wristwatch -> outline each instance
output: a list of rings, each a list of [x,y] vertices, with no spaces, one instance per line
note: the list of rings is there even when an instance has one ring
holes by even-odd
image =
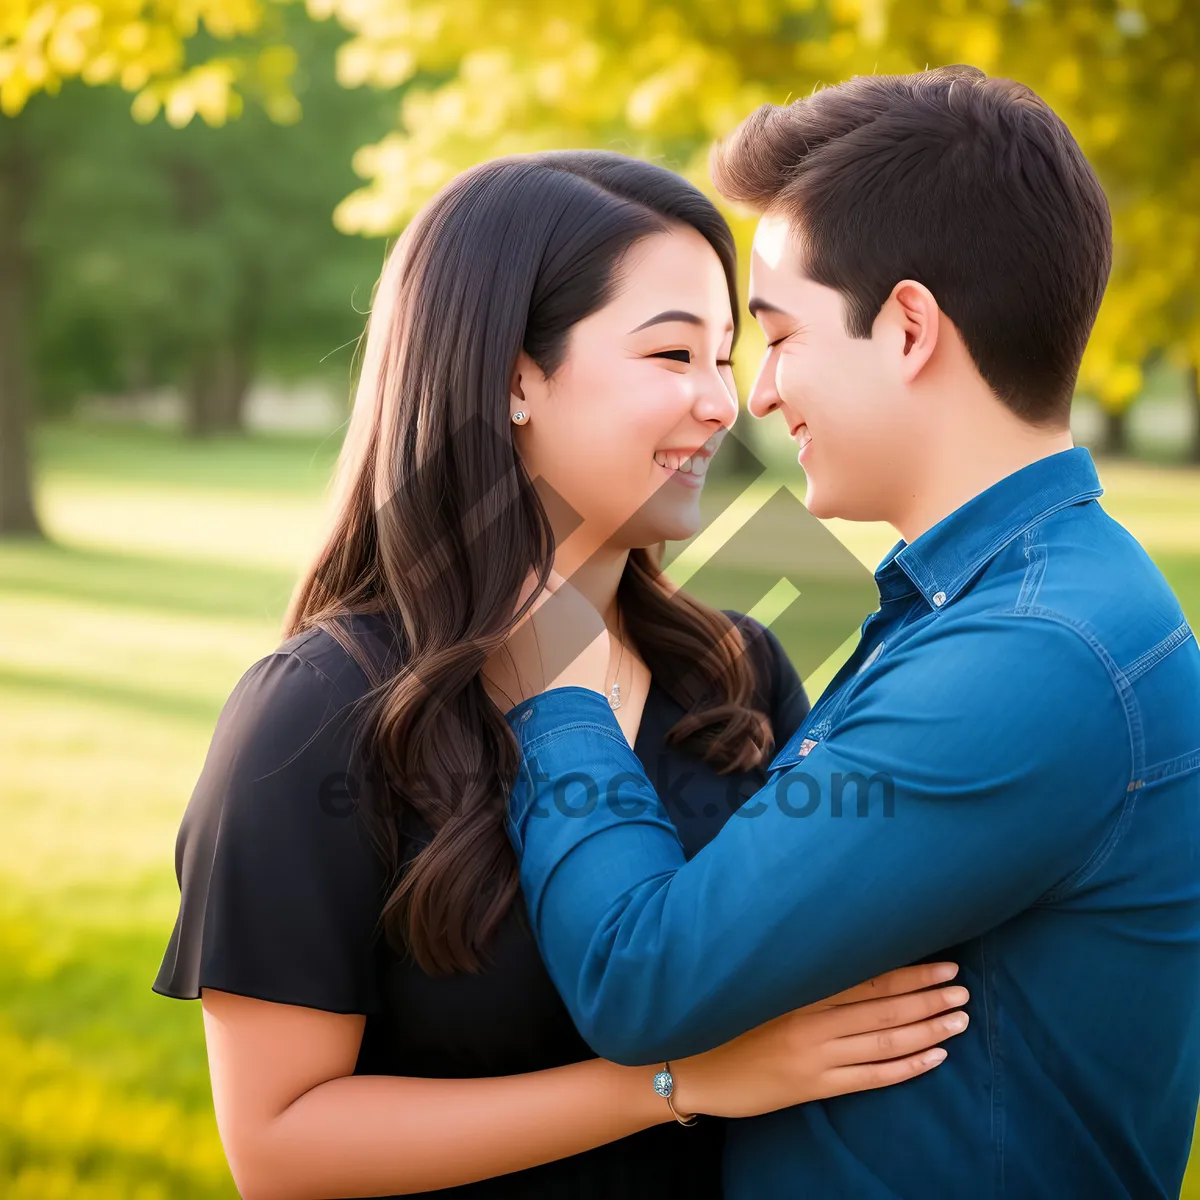
[[[664,1062],[664,1069],[655,1074],[653,1081],[653,1087],[657,1094],[665,1098],[672,1114],[678,1123],[691,1126],[697,1119],[697,1114],[691,1114],[685,1117],[681,1116],[675,1109],[672,1099],[674,1088],[674,1082],[669,1062]]]

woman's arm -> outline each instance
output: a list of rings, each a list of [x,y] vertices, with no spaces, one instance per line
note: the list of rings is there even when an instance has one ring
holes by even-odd
[[[273,1003],[204,988],[202,1000],[215,1108],[223,1147],[243,1200],[310,1200],[426,1191],[505,1174],[581,1152],[674,1118],[650,1084],[659,1064],[630,1068],[599,1059],[522,1075],[459,1080],[353,1075],[366,1017]],[[787,1015],[711,1052],[673,1063],[678,1110],[741,1116],[841,1093],[888,1085],[930,1070],[945,1054],[927,1049],[957,1032],[939,1015],[968,999],[961,986],[917,991],[947,977],[933,964],[890,973],[830,1000]]]
[[[268,1002],[204,988],[202,1002],[217,1122],[229,1165],[243,1200],[298,1200],[418,1192],[451,1186],[515,1171],[586,1150],[672,1118],[664,1100],[652,1091],[653,1068],[621,1066],[597,1059],[524,1075],[476,1079],[441,1079],[353,1075],[366,1018]]]

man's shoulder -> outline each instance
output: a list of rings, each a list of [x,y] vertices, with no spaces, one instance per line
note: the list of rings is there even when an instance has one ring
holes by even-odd
[[[1025,532],[997,556],[968,605],[997,630],[1026,629],[1027,636],[994,641],[997,655],[1004,659],[1018,645],[1026,657],[1043,657],[1057,672],[1074,674],[1085,682],[1093,672],[1084,659],[1089,655],[1102,665],[1122,710],[1136,779],[1169,778],[1200,762],[1200,647],[1176,596],[1158,566],[1133,535],[1094,503],[1066,509]],[[1076,706],[1096,703],[1099,694],[1093,686],[1075,688]]]
[[[1086,642],[1117,672],[1124,672],[1150,655],[1162,654],[1194,638],[1180,604],[1163,573],[1134,535],[1094,502],[1066,508],[1031,527],[1005,547],[983,575],[980,599],[995,611],[1057,623]]]

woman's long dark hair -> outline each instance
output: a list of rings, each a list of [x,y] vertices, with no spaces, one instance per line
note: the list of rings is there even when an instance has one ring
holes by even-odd
[[[604,305],[617,288],[622,259],[637,241],[681,223],[697,230],[721,258],[737,322],[735,248],[728,225],[702,192],[666,169],[612,153],[572,151],[499,159],[477,167],[456,178],[419,213],[393,248],[377,288],[354,408],[338,464],[332,529],[292,596],[283,636],[322,626],[371,672],[345,623],[351,614],[376,614],[392,624],[402,649],[392,668],[372,674],[368,747],[383,783],[383,802],[367,807],[394,876],[382,923],[389,943],[433,975],[480,968],[488,941],[519,891],[516,865],[504,824],[505,803],[519,764],[518,743],[483,687],[479,669],[514,624],[513,607],[531,567],[547,582],[555,545],[545,496],[528,477],[512,443],[508,384],[522,348],[548,377],[562,364],[571,327]],[[626,629],[657,681],[686,711],[668,737],[724,771],[749,769],[770,749],[770,723],[755,708],[755,674],[739,632],[725,615],[674,589],[661,573],[659,548],[632,551],[617,593]],[[429,839],[414,855],[409,837],[415,815]]]

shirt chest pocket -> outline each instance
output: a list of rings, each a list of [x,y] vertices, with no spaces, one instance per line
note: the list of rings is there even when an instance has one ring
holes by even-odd
[[[857,689],[861,678],[879,659],[884,649],[884,643],[880,641],[848,678],[831,694],[827,688],[801,726],[776,755],[768,768],[768,774],[794,766],[805,758],[838,724],[850,697]]]
[[[850,689],[848,684],[844,684],[834,696],[828,698],[828,704],[823,697],[796,732],[773,759],[768,768],[768,776],[778,770],[791,767],[802,761],[833,729],[844,708]]]

